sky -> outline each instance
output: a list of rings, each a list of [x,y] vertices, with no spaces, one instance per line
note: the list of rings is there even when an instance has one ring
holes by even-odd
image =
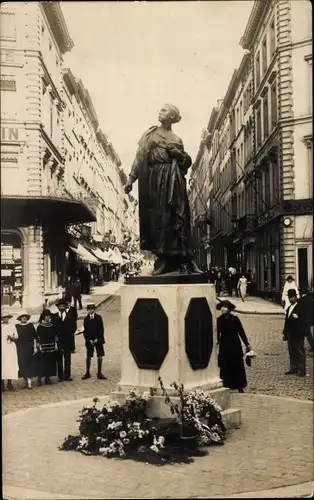
[[[174,126],[174,132],[182,138],[186,150],[194,160],[197,153],[203,128],[207,126],[212,108],[217,105],[217,100],[223,98],[234,70],[239,66],[244,53],[239,44],[254,2],[236,0],[218,1],[156,2],[60,2],[69,31],[75,45],[71,52],[64,57],[65,67],[70,67],[75,76],[80,78],[90,94],[102,129],[107,135],[121,159],[125,172],[129,173],[139,139],[147,128],[157,123],[158,112],[164,103],[173,103],[180,109],[182,121]]]

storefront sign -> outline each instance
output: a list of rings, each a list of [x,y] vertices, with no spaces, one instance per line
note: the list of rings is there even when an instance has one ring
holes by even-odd
[[[12,276],[12,271],[13,273],[12,269],[2,269],[1,272],[1,277],[8,277]]]
[[[6,127],[1,127],[1,140],[4,141],[13,141],[15,142],[19,140],[19,130],[18,128]]]
[[[2,262],[7,261],[13,261],[13,246],[9,245],[1,245],[1,260]]]
[[[14,260],[21,260],[21,249],[19,248],[14,248],[13,251],[13,256]]]

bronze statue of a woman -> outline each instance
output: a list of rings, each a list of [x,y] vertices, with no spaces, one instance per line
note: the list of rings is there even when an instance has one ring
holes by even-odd
[[[192,273],[201,273],[194,259],[191,242],[190,208],[187,193],[185,176],[192,162],[190,157],[184,150],[182,141],[172,130],[172,124],[179,122],[181,118],[179,111],[175,106],[168,104],[161,109],[158,118],[161,126],[152,126],[145,132],[140,140],[137,152],[125,190],[127,194],[132,190],[132,184],[138,179],[139,186],[140,250],[148,250],[157,256],[153,276],[186,269]]]

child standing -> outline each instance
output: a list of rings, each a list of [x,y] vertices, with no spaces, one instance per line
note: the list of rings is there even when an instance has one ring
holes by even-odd
[[[8,322],[12,319],[12,315],[8,313],[2,313],[1,316],[1,334],[2,372],[2,391],[6,388],[4,383],[7,379],[7,388],[10,392],[14,390],[12,380],[18,380],[18,369],[17,352],[15,342],[17,340],[17,336],[14,324]]]
[[[103,321],[101,316],[95,312],[96,308],[94,303],[89,303],[86,308],[88,313],[84,320],[84,334],[86,350],[86,372],[82,379],[85,380],[91,377],[90,372],[91,360],[94,354],[94,350],[96,349],[97,359],[97,378],[103,380],[107,378],[103,375],[101,371],[102,367],[102,361],[105,354],[104,351],[104,346],[105,342],[104,335],[104,328]]]

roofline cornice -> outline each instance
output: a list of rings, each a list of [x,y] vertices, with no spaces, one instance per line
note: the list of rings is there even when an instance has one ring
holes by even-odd
[[[243,35],[242,36],[239,43],[242,48],[250,50],[257,34],[257,29],[259,25],[264,13],[269,6],[272,0],[255,0],[254,4]]]
[[[59,2],[42,2],[41,5],[51,29],[57,44],[61,53],[64,54],[70,51],[74,47],[74,43],[70,36],[64,16]]]

